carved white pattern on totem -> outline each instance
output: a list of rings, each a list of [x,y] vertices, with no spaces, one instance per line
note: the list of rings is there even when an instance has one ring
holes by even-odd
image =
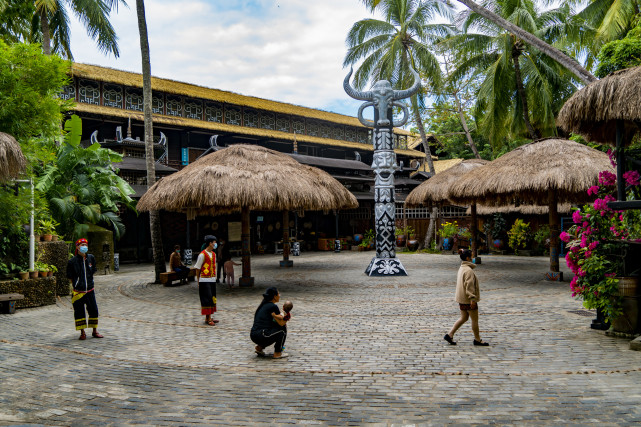
[[[374,267],[378,273],[389,275],[390,274],[395,274],[400,272],[399,263],[398,261],[388,259],[384,259],[379,261],[379,263]]]

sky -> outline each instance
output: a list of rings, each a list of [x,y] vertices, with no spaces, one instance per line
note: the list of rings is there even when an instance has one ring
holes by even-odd
[[[146,16],[149,36],[152,76],[160,77],[272,100],[355,116],[362,101],[351,100],[342,88],[342,82],[349,70],[341,66],[347,50],[345,39],[350,28],[355,22],[372,16],[360,0],[145,0]],[[120,58],[101,53],[78,21],[73,19],[71,31],[71,49],[76,62],[99,65],[134,72],[141,72],[141,60],[135,0],[127,0],[129,8],[120,5],[117,12],[112,12],[111,21],[119,38]]]

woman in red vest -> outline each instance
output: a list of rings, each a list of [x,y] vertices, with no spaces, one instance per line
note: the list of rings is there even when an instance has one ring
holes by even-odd
[[[217,240],[215,236],[211,235],[207,235],[204,239],[206,246],[204,250],[198,256],[195,266],[197,270],[197,277],[201,307],[201,314],[206,316],[205,320],[205,324],[213,326],[220,321],[212,319],[212,316],[216,311],[216,254],[215,250],[217,246]]]

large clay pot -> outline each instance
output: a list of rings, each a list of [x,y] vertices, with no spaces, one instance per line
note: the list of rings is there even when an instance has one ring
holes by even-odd
[[[639,287],[639,277],[617,277],[618,281],[618,294],[622,299],[622,303],[623,313],[617,318],[613,320],[612,327],[614,331],[632,334],[640,331],[641,327],[639,323],[639,308],[641,296],[641,287]]]
[[[29,272],[19,272],[19,276],[20,280],[27,280],[29,277]]]
[[[417,250],[419,243],[419,241],[415,239],[411,239],[407,241],[407,246],[410,251],[414,251]]]
[[[48,273],[47,271],[40,271],[39,273],[39,277],[46,277]]]
[[[454,240],[450,237],[447,237],[443,239],[442,248],[447,251],[452,249],[453,241]]]
[[[363,240],[363,235],[361,234],[355,234],[353,237],[355,244],[358,244],[362,242]]]
[[[33,271],[29,272],[29,278],[34,279],[38,277],[38,271]]]
[[[494,239],[492,243],[495,249],[499,250],[502,249],[503,245],[503,241],[500,239]]]
[[[399,247],[404,247],[406,244],[406,236],[402,234],[401,234],[396,237],[396,246]]]
[[[53,238],[52,234],[43,234],[42,237],[43,241],[48,241],[46,242],[52,241],[52,236]]]

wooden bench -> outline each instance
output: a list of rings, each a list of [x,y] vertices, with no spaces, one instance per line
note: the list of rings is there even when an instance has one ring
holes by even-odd
[[[180,280],[179,274],[174,271],[168,271],[170,272],[160,273],[160,279],[161,283],[165,286],[172,286],[172,282],[175,281]],[[187,276],[187,280],[193,281],[196,275],[197,269],[191,267]]]
[[[0,294],[0,313],[12,314],[15,313],[15,301],[24,299],[24,295],[16,293],[12,293],[10,294]]]

